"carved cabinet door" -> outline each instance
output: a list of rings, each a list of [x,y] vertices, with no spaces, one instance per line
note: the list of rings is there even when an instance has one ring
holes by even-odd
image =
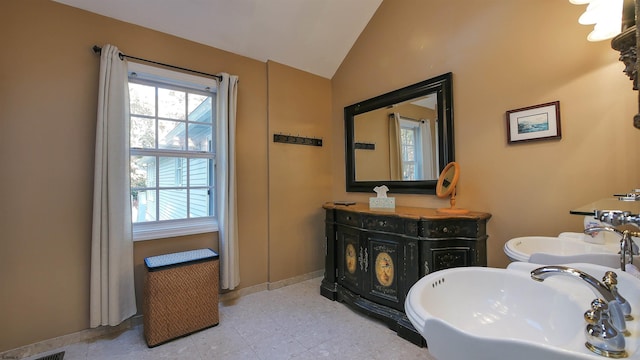
[[[408,289],[417,279],[416,272],[411,269],[416,265],[412,262],[417,262],[418,257],[417,242],[400,236],[370,233],[366,240],[369,258],[369,268],[365,275],[364,288],[364,296],[373,301],[404,311],[404,302]]]
[[[347,288],[359,294],[362,290],[362,286],[363,274],[368,267],[368,259],[365,259],[366,255],[366,250],[362,244],[361,239],[361,232],[351,228],[338,225],[336,233],[337,241],[337,282]]]

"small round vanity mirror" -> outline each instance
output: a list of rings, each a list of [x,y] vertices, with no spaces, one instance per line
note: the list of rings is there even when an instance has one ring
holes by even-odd
[[[455,187],[459,178],[459,172],[460,174],[459,165],[455,162],[450,162],[443,170],[440,175],[436,187],[436,195],[441,198],[449,196],[455,189]]]
[[[456,187],[460,174],[460,166],[455,162],[450,162],[443,170],[441,173],[436,186],[436,195],[441,198],[449,196],[450,198],[450,208],[438,208],[436,212],[448,214],[464,214],[469,212],[468,210],[455,208]]]

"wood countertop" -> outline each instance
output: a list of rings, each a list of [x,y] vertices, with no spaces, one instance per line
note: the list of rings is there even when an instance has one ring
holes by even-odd
[[[393,209],[379,209],[377,208],[371,209],[368,203],[358,203],[350,205],[339,205],[332,202],[328,202],[322,205],[324,209],[332,209],[346,211],[369,214],[378,215],[394,216],[418,220],[421,219],[427,219],[431,220],[438,219],[488,219],[492,216],[489,213],[470,211],[464,214],[447,214],[439,213],[437,209],[431,208],[397,206]]]

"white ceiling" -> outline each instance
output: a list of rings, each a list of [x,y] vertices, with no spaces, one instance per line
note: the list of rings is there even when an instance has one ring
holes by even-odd
[[[207,45],[261,61],[271,60],[330,79],[333,75],[383,0],[53,0],[61,3]],[[123,49],[124,52],[136,56],[135,49]]]

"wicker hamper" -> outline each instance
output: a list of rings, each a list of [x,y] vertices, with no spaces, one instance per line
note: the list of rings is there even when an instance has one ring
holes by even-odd
[[[219,324],[218,301],[218,285],[219,271],[218,254],[210,249],[194,250],[145,258],[146,276],[143,305],[144,335],[148,346],[152,347],[182,336]]]

